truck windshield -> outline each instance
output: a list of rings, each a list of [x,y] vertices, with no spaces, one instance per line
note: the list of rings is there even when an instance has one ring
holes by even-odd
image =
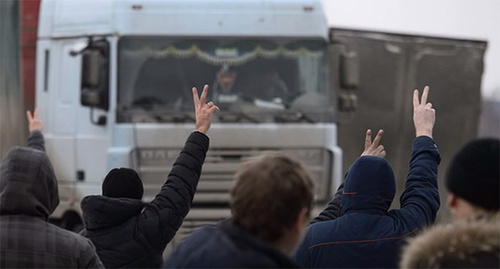
[[[210,86],[208,101],[212,100],[222,109],[214,121],[229,122],[332,122],[334,117],[333,97],[332,92],[328,90],[326,43],[320,40],[301,40],[283,39],[269,40],[245,39],[241,40],[221,39],[182,39],[143,37],[124,37],[119,40],[118,51],[118,87],[117,122],[179,122],[194,121],[193,103],[191,89],[194,85],[201,93],[204,83]]]

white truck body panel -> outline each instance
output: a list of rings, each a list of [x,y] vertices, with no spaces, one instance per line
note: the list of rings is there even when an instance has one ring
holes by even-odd
[[[79,36],[100,35],[139,35],[198,36],[233,36],[250,37],[254,36],[263,37],[267,36],[276,37],[318,37],[327,40],[328,30],[326,19],[320,1],[288,0],[240,0],[236,1],[226,0],[213,1],[199,0],[176,0],[172,1],[152,0],[73,0],[69,1],[51,0],[44,0],[41,11],[39,30],[39,38],[63,38]]]

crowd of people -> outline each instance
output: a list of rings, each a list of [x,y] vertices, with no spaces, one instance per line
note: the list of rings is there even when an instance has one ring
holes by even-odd
[[[163,260],[162,254],[180,227],[192,204],[209,144],[208,132],[214,115],[220,108],[212,102],[207,102],[208,86],[204,86],[200,96],[196,88],[192,89],[196,120],[195,130],[189,135],[165,182],[154,199],[148,203],[142,202],[143,184],[136,171],[129,168],[114,168],[103,178],[102,195],[87,196],[81,201],[84,229],[79,235],[49,223],[48,219],[59,204],[58,186],[54,170],[45,152],[42,123],[38,118],[37,111],[27,113],[30,134],[27,147],[12,147],[0,164],[0,268],[288,268],[500,268],[500,262],[500,174],[500,140],[495,138],[473,139],[456,152],[446,173],[447,205],[453,218],[450,224],[435,224],[436,214],[440,206],[437,177],[441,156],[432,135],[437,113],[428,99],[430,88],[424,87],[421,97],[417,89],[413,95],[413,119],[415,134],[404,191],[400,197],[400,208],[390,210],[396,191],[396,180],[391,165],[385,160],[386,152],[381,142],[384,132],[379,130],[372,141],[372,130],[366,132],[363,152],[345,174],[344,180],[324,210],[317,216],[312,216],[314,204],[314,182],[303,164],[281,153],[266,153],[243,162],[234,176],[234,183],[230,193],[231,217],[219,223],[202,227],[193,232]]]

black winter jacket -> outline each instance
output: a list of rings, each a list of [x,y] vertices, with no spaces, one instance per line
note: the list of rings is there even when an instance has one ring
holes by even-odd
[[[33,131],[28,140],[28,147],[14,147],[7,154],[0,166],[0,268],[104,268],[97,255],[93,244],[87,239],[74,233],[55,226],[47,222],[49,216],[59,204],[58,188],[57,181],[51,164],[45,152],[43,136],[39,131]]]
[[[290,258],[270,244],[263,241],[256,236],[245,231],[233,224],[230,219],[215,225],[203,227],[194,232],[179,245],[165,262],[164,268],[298,268],[299,266]]]
[[[193,132],[188,138],[184,148],[175,162],[167,180],[152,202],[145,204],[140,200],[121,198],[111,198],[98,195],[85,197],[81,204],[85,229],[80,233],[91,240],[95,245],[100,258],[106,268],[116,268],[120,267],[135,268],[159,268],[162,263],[162,254],[168,244],[176,233],[190,209],[200,176],[202,167],[209,145],[209,140],[207,136],[199,132]]]
[[[337,208],[334,202],[325,210],[333,210],[328,214],[322,213],[308,229],[304,240],[294,257],[303,267],[317,268],[397,268],[401,249],[407,237],[413,235],[422,228],[433,223],[440,205],[437,184],[437,169],[440,159],[437,147],[432,139],[424,135],[415,139],[407,177],[405,189],[400,199],[401,209],[388,210],[395,193],[395,181],[392,169],[385,159],[379,157],[369,156],[360,157],[351,167],[346,175],[339,218],[335,218]]]

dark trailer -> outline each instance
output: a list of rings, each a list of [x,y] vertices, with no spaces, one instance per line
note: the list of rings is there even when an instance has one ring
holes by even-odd
[[[436,121],[434,129],[434,139],[439,146],[442,160],[438,170],[441,205],[437,221],[449,219],[449,213],[446,207],[446,192],[444,178],[448,165],[455,151],[467,141],[477,136],[481,109],[481,83],[484,65],[483,58],[487,45],[485,41],[457,39],[363,31],[332,28],[330,32],[331,38],[339,44],[344,46],[347,53],[356,58],[357,66],[352,68],[357,71],[356,81],[358,85],[355,90],[345,90],[355,94],[356,111],[344,115],[339,111],[339,144],[343,151],[343,170],[346,171],[351,163],[359,156],[363,149],[363,140],[366,129],[371,128],[374,133],[382,128],[385,132],[382,142],[387,152],[386,158],[394,168],[398,190],[396,198],[400,195],[404,187],[412,141],[415,135],[412,117],[412,94],[414,89],[422,90],[425,85],[430,86],[429,100],[436,110]],[[399,206],[399,199],[395,199],[393,206]]]

